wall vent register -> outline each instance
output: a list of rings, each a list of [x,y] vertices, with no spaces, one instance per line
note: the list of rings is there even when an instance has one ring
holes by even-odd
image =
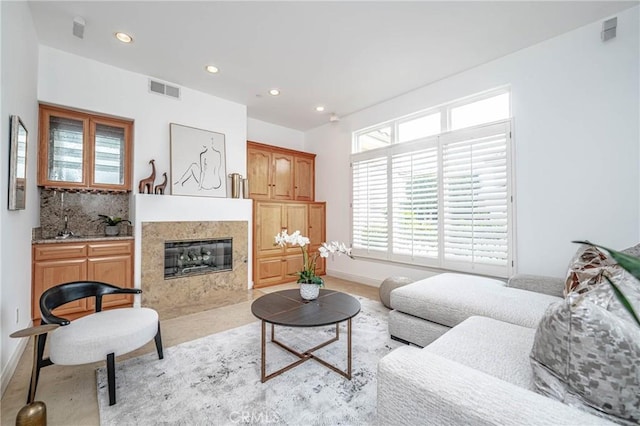
[[[179,87],[174,86],[157,81],[149,79],[149,90],[150,92],[171,97],[179,100],[181,96]]]
[[[225,238],[223,239],[197,240],[177,241],[165,241],[164,279],[180,278],[188,276],[227,271],[232,270],[232,238]]]

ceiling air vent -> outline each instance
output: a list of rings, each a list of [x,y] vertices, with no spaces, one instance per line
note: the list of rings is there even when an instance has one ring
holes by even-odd
[[[174,86],[150,79],[149,82],[149,91],[158,94],[163,95],[177,99],[180,99],[180,88],[175,86]]]

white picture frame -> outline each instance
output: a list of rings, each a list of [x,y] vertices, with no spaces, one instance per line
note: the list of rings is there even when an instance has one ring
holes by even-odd
[[[171,195],[178,195],[212,197],[227,197],[225,138],[224,134],[177,124],[170,122],[170,159]]]

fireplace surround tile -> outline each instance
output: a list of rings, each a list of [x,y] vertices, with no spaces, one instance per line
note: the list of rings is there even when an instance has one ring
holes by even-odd
[[[173,316],[172,312],[190,311],[190,307],[203,306],[221,306],[228,300],[246,297],[248,276],[248,221],[209,221],[175,222],[143,222],[141,236],[141,273],[142,305],[156,309],[163,319]],[[216,238],[233,238],[232,270],[170,279],[164,279],[164,241],[214,239]]]

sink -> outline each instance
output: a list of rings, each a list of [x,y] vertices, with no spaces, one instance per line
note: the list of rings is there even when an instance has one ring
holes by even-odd
[[[73,234],[71,233],[67,233],[69,234],[64,234],[53,237],[57,240],[62,240],[78,238],[82,238],[82,236]]]

